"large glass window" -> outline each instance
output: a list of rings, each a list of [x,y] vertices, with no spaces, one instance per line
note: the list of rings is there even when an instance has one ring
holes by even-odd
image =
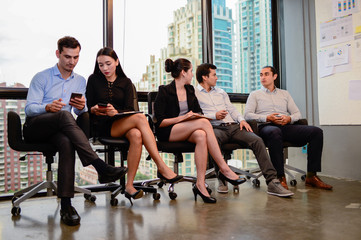
[[[218,77],[217,86],[223,88],[226,92],[243,93],[249,93],[260,88],[259,73],[262,67],[268,65],[272,65],[272,41],[271,0],[212,0],[213,16],[213,31],[214,63],[217,67],[217,73]],[[234,152],[233,157],[234,161],[229,162],[238,167],[248,168],[257,165],[255,158],[250,150],[239,150]],[[237,107],[242,114],[244,110],[244,104],[237,104]]]
[[[58,39],[64,36],[72,36],[78,39],[82,47],[78,64],[74,71],[87,78],[93,70],[97,50],[103,46],[102,32],[102,20],[103,12],[102,1],[76,0],[62,0],[58,1],[40,0],[31,1],[27,0],[0,0],[0,87],[28,87],[33,76],[38,72],[55,65],[58,61],[55,54]],[[41,155],[28,155],[26,164],[19,167],[19,157],[26,154],[15,152],[8,147],[7,138],[0,139],[0,194],[14,191],[28,186],[45,178],[46,174],[46,166]],[[0,99],[1,104],[0,109],[1,118],[0,129],[6,129],[7,124],[5,115],[9,110],[19,111],[23,122],[25,117],[24,110],[25,100],[10,100]],[[79,172],[83,169],[77,166],[77,179],[80,183]],[[6,164],[5,160],[11,164]],[[40,167],[37,162],[41,162]]]
[[[51,1],[45,0],[37,0],[33,1],[23,0],[1,0],[0,5],[0,82],[5,82],[7,86],[13,85],[15,83],[21,83],[27,88],[33,76],[38,72],[47,68],[51,67],[57,63],[55,52],[57,48],[57,40],[64,36],[72,36],[78,39],[82,47],[78,64],[75,71],[87,78],[94,68],[95,58],[96,51],[102,46],[102,1],[72,0]]]

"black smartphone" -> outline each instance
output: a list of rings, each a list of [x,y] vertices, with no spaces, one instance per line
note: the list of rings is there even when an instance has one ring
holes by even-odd
[[[107,104],[105,103],[98,103],[98,107],[101,108],[106,108],[107,106]]]
[[[81,98],[82,96],[82,94],[80,93],[72,93],[71,95],[71,99],[74,98]]]

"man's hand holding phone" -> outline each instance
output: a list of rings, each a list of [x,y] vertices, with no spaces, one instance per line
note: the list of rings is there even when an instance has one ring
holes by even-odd
[[[70,98],[69,105],[70,105],[80,110],[84,109],[85,105],[85,97],[80,93],[72,93]]]

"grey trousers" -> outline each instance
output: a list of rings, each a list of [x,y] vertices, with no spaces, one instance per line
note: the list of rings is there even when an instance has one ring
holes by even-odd
[[[267,184],[275,178],[277,177],[277,173],[271,162],[270,158],[268,154],[264,143],[262,139],[252,132],[249,132],[244,129],[240,130],[239,124],[232,124],[234,125],[222,126],[213,126],[214,132],[216,136],[219,145],[221,146],[226,143],[237,143],[242,142],[248,144],[248,145],[255,155],[260,168],[264,177],[265,177]]]
[[[60,111],[56,113],[47,113],[32,117],[27,117],[23,130],[25,140],[31,142],[50,142],[56,146],[59,152],[58,179],[58,197],[74,197],[75,166],[75,150],[77,153],[84,167],[91,164],[92,161],[98,158],[98,156],[91,147],[88,139],[82,130],[77,124],[73,116],[67,111]]]

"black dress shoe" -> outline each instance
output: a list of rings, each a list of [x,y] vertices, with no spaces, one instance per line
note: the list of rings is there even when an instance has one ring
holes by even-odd
[[[246,179],[244,177],[240,177],[234,180],[230,179],[223,174],[223,173],[219,171],[219,179],[224,183],[222,184],[226,185],[226,181],[230,183],[235,186],[236,186],[245,182],[246,182]]]
[[[61,209],[60,211],[61,221],[67,225],[70,226],[75,226],[80,224],[81,217],[78,214],[74,207],[70,206],[69,207],[65,209]]]
[[[102,174],[98,174],[98,179],[101,184],[106,183],[113,182],[119,179],[125,175],[127,173],[128,169],[125,167],[114,167],[109,165],[108,167],[107,165],[106,173]]]
[[[182,180],[183,178],[183,176],[181,175],[176,175],[174,178],[170,179],[165,178],[158,170],[157,173],[157,177],[164,181],[164,182],[169,183],[176,183]]]

